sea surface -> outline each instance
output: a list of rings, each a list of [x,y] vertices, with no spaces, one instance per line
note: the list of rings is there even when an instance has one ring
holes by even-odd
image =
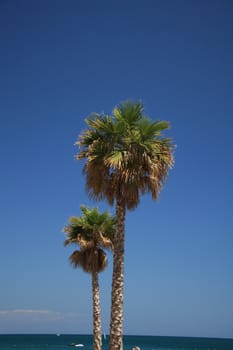
[[[40,334],[34,335],[30,334],[16,335],[8,334],[6,335],[0,335],[0,349],[3,350],[73,350],[93,350],[93,339],[91,335],[44,335]],[[123,340],[124,346],[124,350],[131,350],[133,346],[138,346],[142,350],[233,350],[233,339],[202,338],[180,337],[149,336],[148,336],[124,336]],[[103,350],[108,350],[108,336],[103,337]]]

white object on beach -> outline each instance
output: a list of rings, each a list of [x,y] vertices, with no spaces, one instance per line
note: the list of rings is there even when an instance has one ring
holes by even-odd
[[[134,346],[132,350],[141,350],[140,347],[136,346]]]

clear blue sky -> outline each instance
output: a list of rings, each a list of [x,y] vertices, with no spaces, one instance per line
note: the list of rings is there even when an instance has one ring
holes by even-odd
[[[127,214],[126,233],[124,310],[124,333],[132,334],[226,337],[233,337],[233,220],[232,216],[233,192],[232,132],[233,124],[233,2],[225,0],[206,0],[122,1],[0,0],[0,141],[1,171],[0,194],[1,237],[0,254],[0,333],[50,332],[69,333],[92,333],[91,279],[89,275],[71,268],[67,259],[75,247],[63,247],[64,235],[60,232],[70,216],[80,214],[79,204],[98,205],[100,210],[108,209],[107,203],[91,203],[85,193],[82,165],[74,160],[76,138],[85,127],[84,118],[93,111],[110,113],[115,105],[129,98],[143,101],[146,113],[154,119],[164,119],[171,122],[172,127],[166,135],[173,137],[177,146],[175,154],[176,162],[158,202],[153,202],[150,196],[143,197],[138,208]],[[108,334],[112,261],[110,256],[109,269],[100,275],[103,321],[103,330]]]

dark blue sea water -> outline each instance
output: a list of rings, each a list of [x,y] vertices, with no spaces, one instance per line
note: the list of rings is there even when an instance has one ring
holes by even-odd
[[[93,348],[92,336],[88,335],[0,335],[0,350],[72,350],[92,350]],[[124,336],[124,350],[131,350],[133,346],[139,346],[143,350],[233,350],[233,339],[198,338],[182,337],[170,337],[148,336]],[[103,337],[103,350],[108,350],[108,335],[105,340]],[[83,346],[76,347],[69,344],[83,344]]]

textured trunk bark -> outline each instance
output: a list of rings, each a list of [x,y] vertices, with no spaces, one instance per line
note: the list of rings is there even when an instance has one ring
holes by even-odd
[[[118,200],[116,207],[116,229],[114,237],[114,244],[113,265],[112,288],[111,310],[110,333],[110,350],[121,350],[123,347],[123,295],[124,273],[124,254],[125,232],[125,216],[126,210],[125,205]]]
[[[102,346],[102,342],[101,325],[101,320],[100,305],[99,286],[98,276],[98,272],[93,272],[92,275],[92,283],[93,303],[93,334],[94,350],[101,350]]]

